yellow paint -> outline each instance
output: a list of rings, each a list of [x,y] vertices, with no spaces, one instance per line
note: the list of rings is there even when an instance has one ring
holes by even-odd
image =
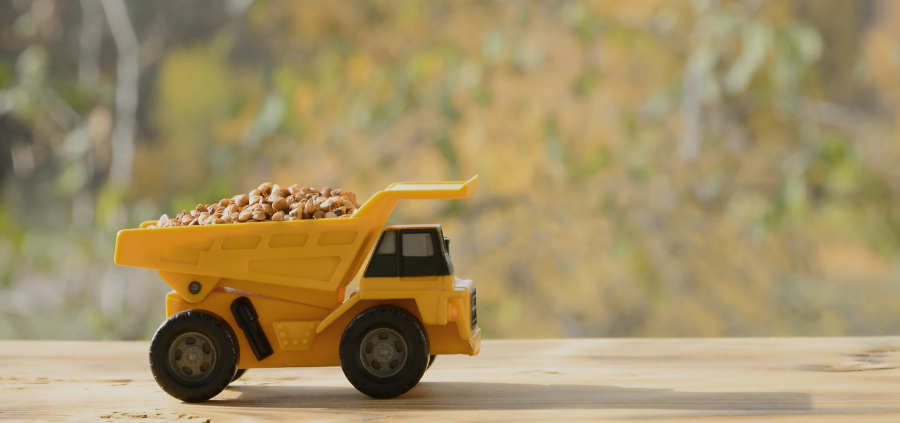
[[[321,321],[280,321],[274,322],[275,330],[279,345],[282,350],[290,351],[301,350],[306,350],[310,348],[314,339],[316,334],[315,329]]]
[[[306,257],[277,259],[255,260],[248,263],[249,271],[265,274],[283,276],[289,278],[297,278],[317,281],[326,282],[332,279],[341,261],[340,257],[335,256],[333,257]]]
[[[159,240],[159,252],[158,254],[159,260],[172,263],[180,263],[194,265],[198,264],[202,253],[209,251],[212,246],[213,240],[205,238],[197,239],[189,239],[182,241],[177,239],[167,238]]]
[[[268,244],[270,248],[294,248],[303,247],[309,239],[309,235],[306,233],[283,233],[279,234],[274,234],[271,238]]]
[[[353,243],[359,234],[355,231],[341,231],[339,232],[327,232],[320,235],[317,242],[319,246],[340,245],[348,245]]]
[[[201,310],[216,315],[233,329],[239,344],[239,368],[332,366],[340,364],[337,351],[343,331],[355,316],[372,307],[389,305],[402,308],[418,318],[428,334],[430,354],[478,354],[480,347],[481,333],[479,327],[471,327],[471,295],[474,283],[451,276],[410,278],[361,278],[359,290],[344,301],[344,290],[367,260],[397,202],[404,199],[463,199],[473,195],[479,181],[476,176],[464,182],[397,183],[375,194],[351,218],[144,229],[154,222],[143,222],[140,229],[121,230],[117,236],[115,259],[116,264],[155,269],[174,290],[166,296],[167,316],[186,310]],[[240,297],[248,297],[255,307],[266,338],[273,344],[274,354],[258,362],[230,310],[231,302]],[[196,280],[202,287],[196,294],[190,293],[189,286]]]
[[[261,238],[259,235],[247,235],[245,236],[232,236],[224,238],[221,248],[225,250],[255,249],[260,244]]]
[[[354,306],[359,302],[360,298],[359,293],[354,293],[348,299],[325,318],[316,329],[317,334],[321,332],[341,316],[348,310]]]

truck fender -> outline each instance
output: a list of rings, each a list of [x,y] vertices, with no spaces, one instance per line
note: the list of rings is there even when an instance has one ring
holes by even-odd
[[[351,297],[340,306],[330,313],[318,326],[316,330],[317,334],[321,332],[359,302],[360,296],[358,292],[354,292]]]
[[[340,317],[354,306],[361,300],[412,300],[423,324],[430,325],[442,325],[448,323],[447,309],[446,304],[454,297],[453,293],[439,292],[408,296],[397,296],[396,291],[373,291],[365,293],[365,299],[358,291],[353,293],[351,297],[336,309],[323,320],[316,329],[316,333],[320,333]]]

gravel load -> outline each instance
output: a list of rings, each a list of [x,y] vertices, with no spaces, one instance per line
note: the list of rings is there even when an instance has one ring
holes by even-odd
[[[248,194],[239,194],[212,204],[198,204],[194,210],[184,210],[171,219],[164,213],[155,225],[148,226],[148,228],[158,228],[180,226],[227,224],[308,219],[350,218],[360,206],[356,201],[356,196],[353,192],[341,189],[333,189],[327,186],[321,189],[297,186],[283,187],[266,181]]]

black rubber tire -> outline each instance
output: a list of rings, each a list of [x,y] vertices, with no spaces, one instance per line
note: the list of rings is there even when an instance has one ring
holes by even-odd
[[[409,391],[417,384],[424,374],[430,359],[428,342],[425,333],[416,318],[400,308],[383,306],[366,310],[353,319],[344,332],[340,344],[339,353],[342,369],[349,382],[362,393],[375,398],[384,399],[397,397]],[[397,332],[407,344],[408,358],[399,371],[392,376],[384,377],[372,374],[362,365],[360,356],[361,344],[368,333],[378,328],[388,328]]]
[[[239,379],[245,373],[247,369],[238,369],[236,372],[234,378],[233,376],[232,382],[233,382]]]
[[[158,328],[151,341],[149,355],[151,370],[156,381],[163,390],[174,398],[187,402],[203,402],[215,396],[225,389],[235,376],[237,368],[238,354],[234,334],[222,319],[212,314],[195,310],[188,310],[173,315]],[[200,382],[187,382],[179,378],[177,371],[169,363],[169,351],[172,344],[181,335],[189,332],[198,332],[208,337],[216,354],[216,362]]]
[[[426,370],[430,369],[430,368],[433,364],[435,360],[436,356],[437,355],[431,355]]]

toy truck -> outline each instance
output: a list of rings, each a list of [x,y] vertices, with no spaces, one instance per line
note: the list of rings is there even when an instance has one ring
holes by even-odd
[[[155,222],[144,222],[139,229],[121,230],[116,237],[115,264],[159,270],[160,277],[174,289],[166,295],[167,320],[155,332],[149,350],[151,370],[159,386],[172,397],[192,403],[212,398],[249,368],[340,366],[351,384],[362,393],[377,398],[393,398],[413,389],[438,354],[479,354],[481,334],[476,315],[476,290],[472,281],[455,278],[449,252],[449,238],[445,238],[439,225],[384,226],[400,199],[467,199],[477,190],[478,176],[464,182],[395,183],[374,195],[349,218],[304,220],[144,229]],[[359,274],[359,288],[347,297],[346,286]]]

